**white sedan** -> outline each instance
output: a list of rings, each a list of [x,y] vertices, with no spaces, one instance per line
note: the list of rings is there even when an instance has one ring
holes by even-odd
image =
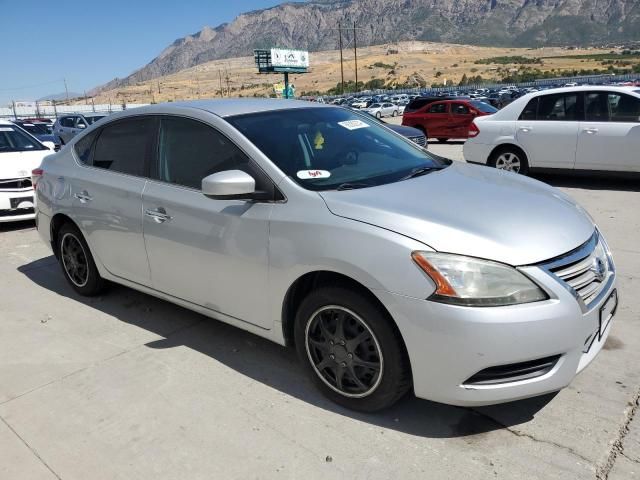
[[[43,144],[18,126],[8,121],[0,119],[0,222],[6,222],[33,219],[35,215],[32,180],[31,176],[33,170],[39,167],[44,157],[53,153],[53,143]]]
[[[469,138],[464,146],[464,157],[467,162],[485,164],[498,168],[524,174],[532,170],[541,171],[553,169],[570,170],[620,172],[640,172],[640,87],[583,86],[546,90],[525,95],[493,115],[476,118],[469,128]]]
[[[396,117],[399,113],[399,107],[391,103],[386,102],[384,103],[375,103],[366,108],[362,109],[366,112],[378,118],[390,116]]]

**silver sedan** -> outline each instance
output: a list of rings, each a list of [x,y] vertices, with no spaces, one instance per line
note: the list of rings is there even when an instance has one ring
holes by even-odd
[[[605,343],[617,304],[614,264],[606,242],[587,213],[569,197],[544,184],[506,172],[453,162],[433,155],[361,113],[339,107],[293,101],[245,99],[154,105],[116,114],[86,129],[35,171],[38,233],[52,248],[71,287],[83,295],[97,295],[110,280],[175,303],[285,345],[294,345],[310,376],[325,395],[346,407],[370,412],[390,406],[411,389],[419,397],[455,405],[484,405],[529,397],[562,389],[592,361]]]

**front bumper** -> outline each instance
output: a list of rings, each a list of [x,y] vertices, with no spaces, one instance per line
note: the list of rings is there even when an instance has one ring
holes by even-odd
[[[512,401],[557,391],[567,386],[577,374],[591,362],[602,348],[611,329],[611,322],[600,337],[600,310],[615,288],[615,272],[609,279],[600,299],[583,312],[574,296],[547,273],[537,267],[527,267],[522,269],[550,294],[550,300],[520,305],[501,307],[465,307],[450,305],[384,292],[376,292],[396,321],[406,345],[411,362],[415,395],[421,398],[461,406],[479,406]],[[552,369],[539,377],[488,385],[470,385],[465,383],[470,377],[487,368],[539,359],[560,355]]]
[[[35,216],[33,198],[34,193],[32,188],[24,188],[20,189],[16,189],[0,190],[0,223],[27,220],[32,220]]]

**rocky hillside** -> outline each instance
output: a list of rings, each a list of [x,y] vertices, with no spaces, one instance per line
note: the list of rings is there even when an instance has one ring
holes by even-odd
[[[373,45],[406,40],[422,40],[500,46],[585,45],[640,40],[640,2],[636,0],[351,0],[310,0],[298,3],[285,3],[272,8],[244,13],[231,22],[214,28],[206,27],[198,33],[176,40],[148,64],[124,79],[116,79],[99,89],[104,90],[148,80],[212,60],[247,55],[255,48],[278,46],[305,49],[312,51],[333,49],[337,47],[337,24],[342,21],[343,26],[357,24],[358,45]],[[345,45],[352,41],[352,33],[347,31],[345,35]]]

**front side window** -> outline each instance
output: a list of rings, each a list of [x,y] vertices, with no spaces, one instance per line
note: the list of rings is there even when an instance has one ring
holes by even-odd
[[[22,130],[18,126],[0,124],[0,152],[15,152],[26,151],[45,150],[48,149],[38,142],[38,141]]]
[[[558,121],[568,121],[579,120],[577,109],[577,93],[569,93],[565,94],[556,94],[546,95],[539,97],[539,101],[537,115],[537,120]]]
[[[423,173],[449,166],[449,161],[432,155],[408,140],[404,140],[380,125],[376,119],[349,110],[336,107],[320,108],[301,108],[255,113],[230,117],[225,119],[242,133],[278,167],[300,185],[314,191],[338,189],[361,188],[399,181],[419,171]]]
[[[144,176],[146,163],[150,157],[152,141],[155,136],[155,119],[147,117],[133,118],[120,121],[107,125],[101,130],[95,145],[92,163],[94,167],[137,176]]]
[[[452,105],[452,113],[459,115],[466,115],[470,113],[469,109],[466,105],[459,103],[455,103],[453,104]]]
[[[250,160],[239,148],[224,136],[209,126],[194,120],[176,117],[165,117],[161,121],[158,149],[158,178],[163,181],[200,190],[202,180],[209,175],[226,170],[242,170],[252,175],[249,166]]]
[[[608,96],[608,101],[610,112],[610,121],[615,122],[640,122],[640,99],[625,94],[609,93]]]
[[[75,124],[75,117],[64,117],[60,119],[60,125],[64,127],[70,128],[74,128]]]
[[[600,92],[587,92],[585,95],[585,118],[587,121],[604,122],[609,122],[609,109],[607,101],[607,94]]]
[[[435,104],[430,107],[429,106],[428,112],[430,113],[443,114],[447,113],[447,104],[443,103],[439,103],[441,104]]]

